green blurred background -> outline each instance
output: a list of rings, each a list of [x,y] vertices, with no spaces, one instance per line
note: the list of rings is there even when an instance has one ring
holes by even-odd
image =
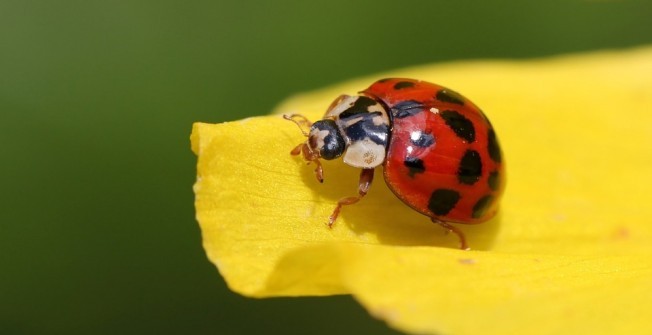
[[[253,300],[231,293],[203,253],[193,208],[194,157],[189,148],[189,133],[193,121],[219,122],[268,113],[277,102],[291,94],[367,74],[422,63],[479,58],[524,58],[606,48],[623,48],[652,43],[652,3],[624,1],[330,1],[326,3],[311,1],[130,1],[64,0],[58,1],[0,0],[0,181],[0,334],[253,334],[257,333],[382,334],[395,333],[371,317],[349,297]]]

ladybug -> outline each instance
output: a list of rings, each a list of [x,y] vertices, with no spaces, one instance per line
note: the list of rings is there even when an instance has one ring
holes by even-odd
[[[361,169],[357,196],[345,197],[339,200],[328,221],[329,228],[336,220],[342,207],[357,203],[368,193],[374,176],[374,169],[382,165],[385,182],[397,197],[410,207],[458,236],[461,249],[469,249],[464,234],[450,223],[475,224],[486,221],[495,215],[505,182],[505,175],[502,154],[494,129],[484,113],[469,100],[451,89],[424,81],[398,78],[390,78],[377,81],[356,96],[342,95],[331,104],[322,119],[313,123],[297,114],[283,116],[298,125],[307,139],[292,150],[291,155],[302,155],[306,162],[316,164],[315,175],[319,182],[323,182],[323,169],[319,159],[331,160],[341,157],[345,164]]]

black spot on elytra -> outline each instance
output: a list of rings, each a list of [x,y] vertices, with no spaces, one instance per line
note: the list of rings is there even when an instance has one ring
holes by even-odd
[[[424,107],[422,103],[414,100],[405,100],[407,101],[402,101],[396,104],[392,108],[392,113],[393,117],[398,118],[403,118],[415,115],[421,112]]]
[[[404,160],[404,164],[409,170],[409,176],[413,178],[415,174],[419,173],[423,173],[425,170],[424,162],[421,159],[413,157],[408,157]]]
[[[345,118],[350,117],[357,114],[364,113],[368,113],[368,107],[369,107],[374,105],[378,103],[373,99],[365,96],[360,96],[354,103],[353,105],[344,111],[338,116],[341,118]]]
[[[397,82],[394,86],[394,89],[398,90],[406,88],[413,87],[415,84],[413,82],[405,81],[399,81],[401,82]]]
[[[488,184],[490,188],[491,189],[495,191],[499,188],[500,182],[500,177],[498,172],[496,171],[494,171],[490,173],[488,179]]]
[[[435,98],[440,101],[450,103],[461,105],[464,105],[464,98],[458,93],[449,89],[442,89],[436,93]]]
[[[489,208],[493,201],[493,196],[489,195],[486,195],[478,200],[474,206],[472,210],[473,210],[472,215],[473,218],[479,218],[483,216],[488,208]]]
[[[429,147],[435,143],[435,139],[433,135],[428,133],[421,132],[417,132],[418,136],[415,140],[412,136],[411,138],[411,142],[415,145],[419,147],[425,148]]]
[[[500,163],[501,161],[501,151],[494,131],[491,127],[488,132],[488,151],[490,156],[493,161]]]
[[[459,165],[457,174],[459,182],[465,184],[471,185],[477,182],[480,178],[482,174],[482,162],[480,156],[478,152],[474,150],[467,150],[461,160]]]
[[[475,130],[472,122],[464,116],[458,112],[453,110],[447,110],[440,113],[441,117],[445,120],[445,122],[455,133],[459,137],[465,140],[469,143],[475,141]]]
[[[429,210],[434,214],[440,216],[448,214],[456,205],[460,198],[460,194],[454,190],[446,189],[436,189],[431,195],[428,205]]]

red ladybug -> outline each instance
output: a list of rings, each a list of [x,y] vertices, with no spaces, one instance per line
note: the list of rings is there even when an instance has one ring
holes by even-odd
[[[385,182],[398,198],[415,210],[429,217],[433,222],[458,235],[461,249],[468,249],[464,234],[450,223],[474,224],[484,222],[495,215],[504,186],[505,177],[501,151],[494,129],[482,111],[470,101],[454,91],[441,86],[423,81],[410,79],[389,78],[377,81],[358,95],[352,96],[342,95],[333,102],[322,119],[313,123],[300,115],[283,116],[301,127],[309,127],[309,131],[302,130],[308,140],[292,150],[291,155],[302,154],[305,161],[316,163],[315,175],[323,183],[323,172],[319,159],[331,160],[343,156],[344,163],[361,169],[358,191],[359,195],[340,199],[329,219],[329,227],[335,222],[342,206],[354,204],[367,194],[373,179],[375,167],[383,165]]]

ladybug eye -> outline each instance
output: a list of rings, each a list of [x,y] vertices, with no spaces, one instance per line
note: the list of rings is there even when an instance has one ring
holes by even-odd
[[[311,149],[319,152],[320,157],[327,160],[331,160],[341,156],[345,149],[346,143],[335,121],[326,119],[317,121],[312,125],[309,136],[309,145]]]

